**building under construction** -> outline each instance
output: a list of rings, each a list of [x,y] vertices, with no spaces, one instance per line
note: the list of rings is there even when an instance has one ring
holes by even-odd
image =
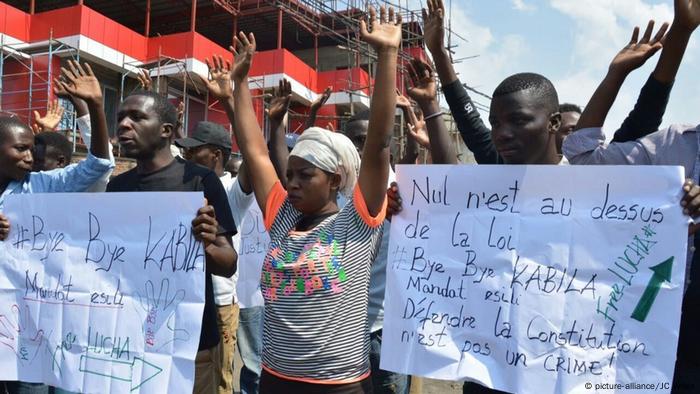
[[[403,15],[402,64],[411,56],[426,57],[422,41],[421,11],[378,0],[119,0],[7,0],[0,2],[0,110],[14,113],[28,122],[32,122],[34,110],[44,111],[52,94],[53,80],[68,59],[90,62],[103,87],[109,129],[113,133],[116,127],[116,113],[120,100],[138,87],[136,75],[139,69],[148,69],[157,91],[167,96],[175,103],[182,101],[185,105],[185,131],[189,133],[198,121],[207,120],[229,125],[223,109],[207,92],[199,77],[207,75],[206,59],[214,55],[233,58],[227,48],[231,45],[234,32],[242,31],[255,33],[258,50],[250,74],[249,86],[253,89],[255,109],[262,124],[266,99],[283,77],[291,82],[293,96],[290,111],[290,132],[301,132],[310,103],[328,87],[333,91],[330,98],[317,117],[317,126],[340,128],[348,117],[369,107],[375,58],[369,46],[356,38],[357,22],[369,6],[391,5]],[[75,132],[74,117],[70,103],[64,102],[67,111],[60,128]],[[397,117],[397,137],[401,146],[401,123]],[[397,71],[403,76],[402,66]]]

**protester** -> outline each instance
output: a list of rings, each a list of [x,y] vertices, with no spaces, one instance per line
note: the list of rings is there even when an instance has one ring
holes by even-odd
[[[58,81],[61,87],[87,103],[90,119],[97,126],[90,147],[90,151],[86,159],[75,165],[55,169],[50,171],[32,172],[33,162],[32,149],[34,145],[34,136],[30,127],[14,117],[0,117],[0,212],[2,211],[6,197],[12,194],[46,193],[57,192],[83,192],[114,167],[114,161],[110,158],[107,127],[103,104],[102,89],[90,66],[86,62],[83,66],[70,60],[65,68],[60,69],[66,81]],[[48,386],[41,384],[18,382],[0,382],[0,391],[7,390],[9,394],[20,393],[32,393],[37,394],[48,393]],[[0,213],[0,239],[4,241],[9,235],[12,225],[7,218]]]
[[[393,120],[380,114],[393,111],[396,58],[401,37],[400,20],[395,21],[393,8],[387,23],[387,12],[382,7],[380,23],[373,8],[370,12],[372,32],[362,29],[362,35],[378,52],[379,62],[372,106],[378,113],[372,117],[365,152],[367,158],[360,166],[356,151],[345,137],[320,129],[309,129],[299,139],[289,158],[287,174],[289,197],[282,187],[271,162],[254,113],[246,77],[255,51],[255,37],[241,33],[236,39],[239,52],[232,69],[220,64],[210,73],[213,80],[223,73],[233,79],[236,87],[233,96],[236,112],[234,129],[246,163],[257,176],[250,180],[270,234],[272,244],[264,265],[262,288],[266,300],[263,339],[263,373],[261,379],[261,392],[335,392],[339,390],[365,392],[370,391],[367,331],[357,328],[366,327],[366,290],[369,279],[369,267],[378,246],[384,212],[385,188],[376,186],[386,184],[389,166],[389,148],[387,142]],[[318,274],[306,279],[292,268],[299,263],[310,264]],[[223,102],[231,102],[229,85],[220,83],[221,89],[213,94]],[[345,208],[338,210],[336,196],[339,192],[354,196]],[[279,258],[284,255],[298,256],[307,262],[302,262],[293,257],[288,262]],[[342,253],[351,240],[354,246],[352,253]],[[300,336],[296,331],[302,326],[312,331]],[[318,310],[321,314],[308,314]]]
[[[504,164],[492,140],[491,132],[481,118],[465,87],[458,78],[450,59],[450,55],[444,43],[445,30],[444,23],[445,8],[442,0],[427,0],[428,10],[423,9],[423,16],[425,23],[425,43],[433,58],[437,73],[440,79],[444,95],[461,136],[468,148],[473,152],[477,163],[482,164]],[[639,105],[631,112],[615,134],[615,141],[628,141],[639,137],[640,131],[645,134],[656,130],[661,121],[657,109],[648,112],[650,106],[643,103],[666,103],[663,97],[664,87],[656,84],[652,81],[649,88],[642,91],[638,100]],[[651,35],[653,27],[653,23],[645,34],[643,42],[658,50],[658,45],[663,37],[666,28],[662,27],[652,41]],[[562,122],[563,128],[557,131],[559,135],[557,138],[560,143],[571,130],[567,124],[574,120],[568,116]],[[556,150],[561,154],[561,147],[559,143]]]
[[[232,216],[238,226],[254,200],[247,176],[245,166],[241,167],[236,177],[224,170],[224,164],[230,161],[232,144],[229,132],[220,125],[209,122],[199,122],[196,126],[192,137],[175,140],[175,144],[180,148],[185,150],[185,158],[190,161],[203,166],[214,172],[219,178],[227,194]],[[215,275],[212,277],[215,300],[217,307],[217,321],[221,339],[219,347],[219,365],[217,371],[219,375],[219,385],[217,390],[219,394],[229,394],[233,392],[233,374],[234,348],[237,342],[236,334],[239,326],[239,307],[236,301],[236,281],[238,272],[233,277],[227,278]],[[240,250],[240,234],[236,234],[233,238],[233,245],[236,250]]]
[[[561,154],[561,148],[563,140],[570,134],[575,131],[582,111],[580,107],[574,104],[566,103],[562,103],[559,107],[559,111],[562,117],[562,121],[557,134],[557,143],[558,153]]]
[[[212,283],[212,274],[230,278],[236,270],[237,255],[231,240],[236,231],[227,196],[218,177],[210,170],[186,161],[179,157],[173,158],[170,148],[173,133],[177,120],[176,109],[165,98],[156,93],[141,91],[127,97],[119,108],[117,133],[122,150],[127,157],[136,159],[136,167],[112,179],[107,186],[107,192],[166,191],[191,191],[204,192],[204,208],[199,209],[192,223],[192,230],[196,239],[203,242],[206,261],[205,301],[199,347],[195,362],[194,393],[216,393],[218,385],[218,345],[220,340],[217,327],[217,315]]]
[[[417,160],[419,153],[420,147],[430,150],[430,144],[429,137],[425,128],[425,123],[422,110],[418,107],[414,107],[407,97],[403,96],[397,89],[397,107],[402,111],[407,128],[406,137],[406,144],[404,156],[398,162],[398,164],[417,164]]]
[[[34,155],[33,171],[50,171],[59,168],[63,168],[71,163],[72,155],[72,145],[68,139],[63,135],[59,133],[51,131],[44,131],[35,135],[33,157]]]
[[[565,141],[563,148],[565,154],[575,164],[682,165],[687,179],[684,187],[685,195],[681,203],[684,207],[684,213],[694,218],[698,217],[698,188],[694,185],[700,181],[700,153],[697,148],[700,141],[700,126],[684,125],[674,125],[629,142],[612,142],[605,146],[602,128],[607,113],[615,98],[624,79],[635,67],[630,67],[621,75],[608,75],[598,88],[581,117],[584,128]],[[674,375],[674,392],[695,392],[700,385],[699,373],[700,367],[700,347],[692,336],[700,323],[700,315],[697,311],[697,306],[700,302],[700,273],[698,269],[700,254],[692,252],[692,260],[687,261],[686,288],[683,302],[676,365]],[[698,2],[691,0],[675,0],[674,5],[675,15],[665,41],[663,50],[657,66],[644,89],[650,90],[650,83],[666,89],[669,93],[691,36],[700,23],[700,9]],[[665,107],[637,103],[636,109],[642,107],[652,111],[663,111]],[[700,236],[696,234],[693,240],[688,242],[693,251],[700,246]],[[697,230],[698,226],[691,226],[691,234]],[[665,96],[660,99],[665,103],[669,98]]]
[[[237,154],[232,154],[231,157],[226,164],[224,168],[226,172],[230,173],[233,178],[237,177],[242,164],[242,158]]]

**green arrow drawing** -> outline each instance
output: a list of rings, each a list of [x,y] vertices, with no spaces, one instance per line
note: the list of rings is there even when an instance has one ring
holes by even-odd
[[[130,383],[130,391],[134,391],[163,371],[161,368],[136,356],[132,362],[128,361],[98,358],[81,354],[79,370],[87,374],[92,374]],[[142,372],[135,376],[134,370]]]
[[[659,292],[662,282],[671,282],[672,266],[675,257],[671,257],[659,264],[650,268],[654,273],[640,299],[631,316],[632,318],[641,322],[644,322]]]

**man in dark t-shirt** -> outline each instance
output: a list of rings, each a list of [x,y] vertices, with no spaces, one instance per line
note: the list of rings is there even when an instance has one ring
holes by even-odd
[[[200,209],[192,223],[193,235],[205,244],[206,272],[205,305],[202,320],[202,328],[196,360],[194,393],[216,393],[216,351],[219,340],[211,275],[230,277],[236,272],[237,255],[232,245],[231,237],[237,232],[228,203],[227,196],[219,179],[212,171],[179,158],[174,158],[170,152],[170,144],[176,120],[176,109],[162,96],[149,92],[138,92],[126,98],[119,109],[117,133],[122,150],[127,156],[138,160],[135,168],[112,179],[107,187],[107,192],[125,192],[158,191],[181,192],[202,191],[206,200],[206,206]]]

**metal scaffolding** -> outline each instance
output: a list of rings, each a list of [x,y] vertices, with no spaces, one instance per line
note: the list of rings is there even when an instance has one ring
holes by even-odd
[[[68,57],[80,61],[80,50],[62,41],[53,38],[53,31],[48,40],[37,44],[7,44],[5,35],[0,35],[0,110],[14,114],[29,124],[33,123],[34,111],[42,112],[46,110],[49,101],[53,95],[53,61],[55,56]],[[74,152],[77,144],[77,135],[76,118],[74,109],[68,100],[61,100],[61,105],[65,108],[64,116],[59,126],[62,130],[70,132]],[[26,106],[7,105],[7,98],[26,95]],[[14,81],[22,81],[27,80],[26,88],[8,89],[7,85]],[[11,73],[5,71],[5,67],[11,64],[17,64],[23,71]],[[43,57],[47,68],[41,70],[37,65]]]
[[[358,103],[367,102],[372,92],[372,84],[367,82],[364,76],[358,81],[352,69],[363,69],[373,81],[377,58],[370,46],[359,39],[356,33],[359,18],[365,16],[368,7],[392,6],[403,18],[403,37],[398,70],[400,79],[407,73],[403,66],[413,53],[423,50],[423,17],[420,9],[409,9],[407,0],[212,0],[208,2],[217,9],[200,9],[200,20],[223,14],[229,15],[233,34],[237,31],[239,23],[250,23],[261,15],[265,15],[267,38],[274,41],[274,34],[269,25],[271,17],[276,19],[276,48],[283,49],[284,20],[297,31],[297,41],[308,56],[305,61],[319,71],[319,48],[336,47],[340,56],[347,57],[347,62],[324,63],[348,69],[347,76],[339,77],[335,84],[346,87],[341,91],[349,96],[349,103],[340,104],[335,115],[319,115],[317,119],[342,123],[356,112]],[[8,45],[3,38],[0,42],[0,110],[4,109],[7,96],[28,94],[27,104],[21,108],[13,108],[31,123],[34,110],[43,111],[52,93],[52,56],[80,58],[80,50],[52,38],[39,44]],[[185,132],[189,122],[190,96],[196,94],[198,103],[204,102],[206,107],[205,116],[210,111],[220,111],[209,100],[208,93],[190,73],[184,61],[163,55],[160,51],[157,58],[144,61],[128,61],[123,57],[122,64],[108,68],[121,77],[118,99],[122,99],[139,86],[127,80],[141,69],[148,70],[154,82],[154,91],[185,101]],[[169,22],[187,24],[186,30],[197,32],[197,0],[178,12],[189,15],[189,24],[181,16],[171,19],[175,14],[162,15],[164,2],[146,0],[144,30],[146,36],[158,33]],[[22,65],[24,74],[30,80],[27,89],[6,90],[5,81],[13,76],[5,72],[4,64],[10,59]],[[449,53],[453,55],[458,42],[467,40],[451,30],[450,11],[446,20],[446,42]],[[262,100],[262,105],[256,104],[259,110],[264,110],[265,100],[273,86],[265,86],[264,76],[256,82],[261,93],[255,100]],[[64,103],[72,131],[74,147],[77,139],[74,113],[69,103]],[[397,118],[397,141],[403,151],[405,143],[404,123]],[[48,70],[36,70],[35,58],[40,55],[49,57]],[[102,1],[100,7],[112,7],[110,12],[124,12],[111,3]],[[151,6],[156,7],[156,2],[161,12],[160,16],[151,16]],[[305,115],[290,111],[290,118],[299,120]],[[37,90],[46,91],[45,98],[38,100]],[[452,0],[446,0],[446,7],[451,8]],[[153,27],[152,20],[162,25]],[[208,29],[207,24],[202,24],[201,29]],[[304,37],[305,41],[299,41],[299,37]],[[452,60],[458,62],[464,59]]]

